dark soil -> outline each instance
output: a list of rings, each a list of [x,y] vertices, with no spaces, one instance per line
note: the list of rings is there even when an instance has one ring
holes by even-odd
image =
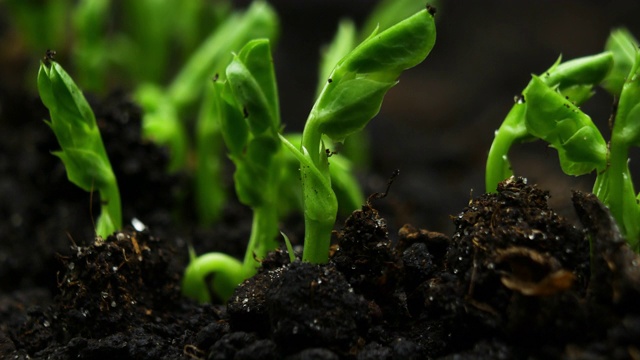
[[[198,229],[192,220],[175,217],[165,209],[189,209],[189,193],[180,193],[186,180],[183,174],[165,175],[166,154],[152,145],[139,142],[140,110],[119,93],[94,107],[121,186],[126,219],[138,218],[148,226],[144,230],[128,227],[106,239],[94,238],[90,231],[89,195],[68,184],[58,160],[47,152],[56,148],[55,140],[43,123],[3,123],[2,182],[2,233],[0,271],[0,357],[10,359],[340,359],[469,359],[524,358],[623,359],[640,357],[640,259],[627,247],[609,214],[593,195],[576,192],[572,197],[580,227],[557,215],[548,205],[549,194],[517,178],[502,183],[497,194],[485,194],[469,202],[464,211],[452,219],[456,230],[451,237],[406,225],[390,238],[385,221],[373,207],[386,199],[371,200],[348,218],[336,234],[330,262],[324,266],[290,261],[286,252],[272,252],[257,275],[241,284],[227,305],[200,305],[180,296],[180,274],[187,261],[185,243],[190,241],[203,250],[220,249],[240,257],[249,225],[249,214],[237,205],[230,205],[223,222],[213,230]],[[16,153],[11,141],[25,141],[21,162],[9,161]],[[44,109],[36,105],[15,110],[45,117]]]

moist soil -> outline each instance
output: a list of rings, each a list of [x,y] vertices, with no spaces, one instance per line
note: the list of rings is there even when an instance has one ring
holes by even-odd
[[[405,225],[395,234],[389,234],[385,220],[375,209],[386,201],[375,194],[336,229],[329,264],[315,265],[290,260],[285,250],[269,254],[258,273],[240,285],[227,304],[200,304],[180,296],[180,278],[187,261],[187,244],[192,244],[198,252],[222,251],[241,258],[251,224],[251,212],[231,199],[221,223],[210,229],[200,228],[195,220],[187,174],[166,174],[167,153],[140,139],[140,110],[121,93],[92,103],[120,186],[125,220],[139,219],[145,226],[129,227],[102,240],[90,231],[97,200],[68,183],[60,161],[48,153],[58,148],[52,133],[41,121],[23,121],[48,117],[37,99],[2,93],[4,118],[0,123],[0,301],[0,359],[516,359],[520,358],[615,359],[640,359],[640,261],[623,240],[607,209],[590,193],[573,192],[572,198],[578,223],[559,216],[548,205],[549,193],[517,177],[501,183],[497,192],[473,198],[460,214],[451,218],[456,230],[449,235]],[[300,219],[290,219],[282,226],[294,233],[292,239],[300,238]]]

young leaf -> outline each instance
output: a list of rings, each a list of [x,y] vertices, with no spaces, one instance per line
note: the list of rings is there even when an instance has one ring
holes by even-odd
[[[565,98],[569,106],[579,105],[593,95],[593,87],[601,81],[612,67],[613,57],[611,53],[607,52],[577,59],[561,63],[561,57],[542,75],[536,79],[550,88],[557,89]],[[517,97],[516,103],[503,122],[496,134],[487,159],[485,179],[486,192],[495,192],[499,182],[513,175],[512,169],[508,159],[508,153],[513,144],[528,141],[535,139],[532,132],[528,128],[525,122],[525,114],[530,106],[529,101],[526,97]],[[573,173],[587,171],[585,166],[574,166],[565,161],[561,161],[566,171]],[[542,121],[532,126],[541,126],[554,127],[553,122],[546,123]],[[524,90],[523,94],[528,92],[534,81],[533,79]],[[559,153],[562,158],[566,155],[565,150],[559,149]],[[577,144],[577,138],[574,138],[572,144]]]
[[[321,97],[316,104],[313,120],[319,123],[319,131],[334,140],[340,142],[350,135],[363,129],[367,124],[380,110],[385,93],[398,82],[381,82],[364,78],[356,78],[338,83],[333,88],[330,96]]]
[[[349,77],[348,73],[365,74],[380,81],[394,81],[402,71],[415,66],[424,60],[435,44],[435,23],[431,14],[427,10],[423,10],[378,34],[376,30],[364,41],[346,56],[337,64],[331,77],[335,81],[339,81],[344,77]]]
[[[529,133],[548,142],[558,150],[563,171],[570,175],[582,175],[597,169],[602,170],[606,167],[607,155],[607,144],[599,131],[588,116],[572,103],[547,85],[539,78],[535,76],[524,94],[527,105],[525,121]]]
[[[613,54],[609,51],[598,54],[579,58],[564,62],[559,64],[556,62],[553,67],[539,77],[544,83],[552,87],[559,86],[560,89],[578,85],[595,85],[600,83],[609,72],[613,64]]]
[[[303,144],[311,153],[313,161],[317,164],[317,156],[312,154],[319,150],[320,134],[323,133],[338,141],[363,128],[379,110],[385,93],[395,84],[401,72],[416,65],[424,60],[434,46],[435,40],[435,26],[433,17],[427,10],[423,10],[379,34],[375,32],[347,55],[339,61],[311,111],[307,122],[310,132],[306,126],[303,135]]]
[[[243,203],[253,207],[262,206],[274,190],[271,184],[275,180],[271,174],[275,159],[280,149],[279,139],[276,135],[280,124],[277,101],[277,95],[273,65],[268,39],[250,41],[226,68],[227,80],[223,90],[223,96],[231,106],[224,107],[226,110],[222,117],[222,128],[224,139],[231,152],[230,156],[236,167],[234,178],[238,195]],[[263,185],[258,187],[256,182]]]

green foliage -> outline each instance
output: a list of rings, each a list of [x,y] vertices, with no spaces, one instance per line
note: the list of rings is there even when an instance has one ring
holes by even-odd
[[[640,145],[640,56],[636,40],[625,30],[615,30],[610,36],[604,53],[571,61],[561,64],[557,63],[542,76],[534,76],[523,92],[524,100],[517,103],[507,117],[497,133],[487,161],[486,185],[488,192],[495,191],[498,182],[512,174],[506,155],[514,142],[538,138],[547,142],[558,151],[561,168],[567,174],[576,176],[596,171],[597,175],[593,191],[610,209],[625,236],[635,250],[640,250],[640,197],[635,191],[628,165],[630,147]],[[587,100],[593,92],[593,87],[600,84],[615,97],[619,98],[611,132],[611,138],[608,144],[591,120],[577,105]]]
[[[202,94],[205,86],[218,68],[222,67],[230,61],[232,51],[238,51],[247,41],[257,38],[275,38],[278,29],[277,18],[271,7],[264,2],[256,1],[246,12],[233,14],[210,35],[200,46],[181,69],[169,86],[165,89],[160,88],[157,84],[146,84],[139,87],[136,98],[142,105],[145,112],[143,120],[143,135],[161,145],[168,146],[171,152],[171,162],[169,166],[170,172],[186,168],[190,144],[184,122],[180,118],[186,109],[194,103]],[[216,156],[219,154],[204,154],[203,156]]]
[[[70,181],[86,191],[99,190],[102,210],[97,222],[96,231],[99,236],[106,237],[113,232],[121,228],[122,224],[119,192],[115,176],[113,172],[97,126],[94,114],[83,95],[71,78],[61,66],[54,61],[47,59],[41,63],[38,75],[38,89],[44,105],[49,109],[51,120],[48,124],[54,132],[62,150],[53,153],[63,161]]]
[[[267,252],[276,248],[279,202],[290,198],[280,193],[291,193],[291,173],[288,169],[286,153],[293,155],[299,163],[302,182],[305,223],[305,246],[303,260],[319,263],[327,262],[330,234],[335,222],[338,204],[330,178],[334,177],[348,198],[361,200],[356,181],[349,173],[349,163],[336,161],[331,168],[321,139],[324,134],[343,138],[363,127],[379,110],[384,93],[395,84],[402,70],[416,65],[426,57],[434,43],[435,30],[432,15],[425,10],[376,36],[372,36],[340,61],[331,75],[335,80],[334,86],[324,87],[311,113],[300,146],[299,136],[291,135],[291,141],[279,133],[281,127],[275,73],[268,39],[251,40],[233,57],[224,74],[226,81],[214,81],[210,109],[214,113],[210,119],[218,119],[223,138],[235,167],[234,180],[239,200],[252,208],[254,213],[252,232],[242,266],[226,254],[210,253],[198,257],[194,255],[183,279],[183,292],[201,301],[210,301],[205,278],[215,272],[213,290],[224,299],[228,298],[232,284],[252,275],[259,264],[255,261],[265,256]],[[319,131],[311,136],[318,141],[309,147],[304,146],[305,135],[311,131]],[[394,52],[390,55],[390,41],[396,42]],[[359,72],[359,62],[369,72]],[[368,57],[384,57],[382,62]],[[290,255],[293,261],[292,249],[288,243]],[[290,151],[284,153],[283,146]],[[416,41],[416,36],[424,42]]]

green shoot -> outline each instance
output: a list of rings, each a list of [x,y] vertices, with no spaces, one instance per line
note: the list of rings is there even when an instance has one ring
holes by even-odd
[[[285,245],[287,249],[289,255],[289,259],[291,263],[295,262],[296,259],[294,249],[293,251],[293,247],[289,239],[285,233],[281,232],[281,234],[285,242]]]
[[[534,83],[541,82],[552,88],[559,90],[562,95],[569,96],[573,107],[586,101],[592,94],[592,90],[607,74],[613,63],[613,57],[611,53],[608,52],[573,60],[560,64],[560,59],[548,70],[543,75],[532,80],[522,93],[525,94]],[[515,103],[497,132],[487,158],[485,181],[487,192],[496,192],[498,183],[513,175],[510,163],[508,159],[508,153],[511,147],[516,143],[534,140],[536,136],[530,132],[525,122],[529,99],[517,97]]]
[[[226,68],[226,82],[214,82],[214,103],[212,107],[216,118],[220,119],[223,138],[229,151],[229,155],[236,167],[234,178],[237,194],[240,201],[253,209],[253,221],[251,235],[242,266],[238,267],[225,254],[204,254],[207,258],[206,266],[201,265],[204,260],[194,261],[189,265],[183,281],[186,295],[196,297],[202,301],[208,301],[200,294],[187,292],[191,288],[199,288],[192,283],[202,284],[207,273],[192,271],[192,267],[215,269],[218,287],[222,288],[222,283],[232,283],[231,279],[242,280],[253,275],[259,265],[257,259],[264,258],[268,252],[277,248],[278,220],[277,206],[279,199],[278,193],[282,166],[283,167],[279,134],[280,126],[280,117],[275,75],[268,38],[248,42]],[[226,288],[220,294],[225,300],[229,294]],[[218,261],[223,261],[224,265],[211,264]]]
[[[112,169],[93,113],[82,93],[71,78],[59,64],[48,57],[41,63],[38,75],[38,89],[42,101],[49,110],[51,119],[47,124],[51,127],[61,147],[61,151],[54,152],[63,162],[70,181],[86,191],[99,190],[101,205],[101,212],[96,225],[96,234],[104,238],[122,227],[122,222],[120,197],[116,179]]]
[[[356,47],[359,41],[366,39],[374,31],[382,31],[409,17],[424,8],[424,2],[416,0],[384,0],[377,5],[367,19],[359,32],[352,21],[347,19],[340,21],[335,37],[330,44],[323,49],[319,70],[319,80],[316,90],[316,96],[319,96],[336,63]],[[340,152],[341,156],[337,159],[349,158],[355,168],[365,168],[370,162],[369,154],[370,140],[365,132],[356,132],[350,136],[349,140],[340,145]],[[358,201],[356,208],[351,208],[347,206],[343,206],[344,202],[339,201],[340,207],[339,212],[352,211],[363,203]],[[324,138],[325,144],[332,144],[328,139]],[[339,200],[342,194],[336,193]],[[435,12],[435,7],[428,7]]]
[[[335,222],[338,207],[335,194],[332,190],[328,158],[322,137],[326,136],[335,141],[342,141],[348,136],[362,129],[379,112],[384,95],[396,82],[401,72],[422,62],[430,52],[435,42],[435,26],[433,16],[426,9],[418,13],[380,33],[376,31],[337,63],[311,111],[304,128],[301,147],[297,148],[281,136],[286,146],[300,160],[303,191],[305,226],[305,245],[302,260],[317,263],[327,263],[331,231]]]
[[[618,72],[627,73],[621,88],[614,86],[615,82],[608,78],[609,91],[615,96],[619,97],[613,125],[609,149],[609,167],[603,172],[599,172],[594,188],[594,192],[610,209],[626,237],[635,251],[640,251],[640,207],[631,177],[628,164],[629,158],[629,149],[633,146],[640,146],[640,54],[637,41],[628,33],[614,32],[609,43],[616,41],[619,45],[608,45],[620,63],[618,67],[614,68],[613,77]]]
[[[534,77],[523,93],[524,101],[513,107],[521,107],[515,120],[508,116],[498,132],[487,162],[487,191],[493,191],[503,175],[510,175],[506,154],[513,141],[531,137],[544,140],[557,150],[562,170],[569,175],[581,175],[597,171],[593,192],[611,211],[627,240],[636,251],[640,250],[640,207],[628,166],[630,146],[640,146],[640,51],[637,43],[629,33],[624,31],[614,31],[607,43],[607,52],[552,67],[544,76]],[[601,84],[618,99],[617,110],[614,115],[611,139],[608,144],[589,117],[577,106],[589,97],[592,87]],[[500,133],[503,128],[512,129],[517,127],[517,131],[507,132],[512,138],[504,140],[507,136]]]

